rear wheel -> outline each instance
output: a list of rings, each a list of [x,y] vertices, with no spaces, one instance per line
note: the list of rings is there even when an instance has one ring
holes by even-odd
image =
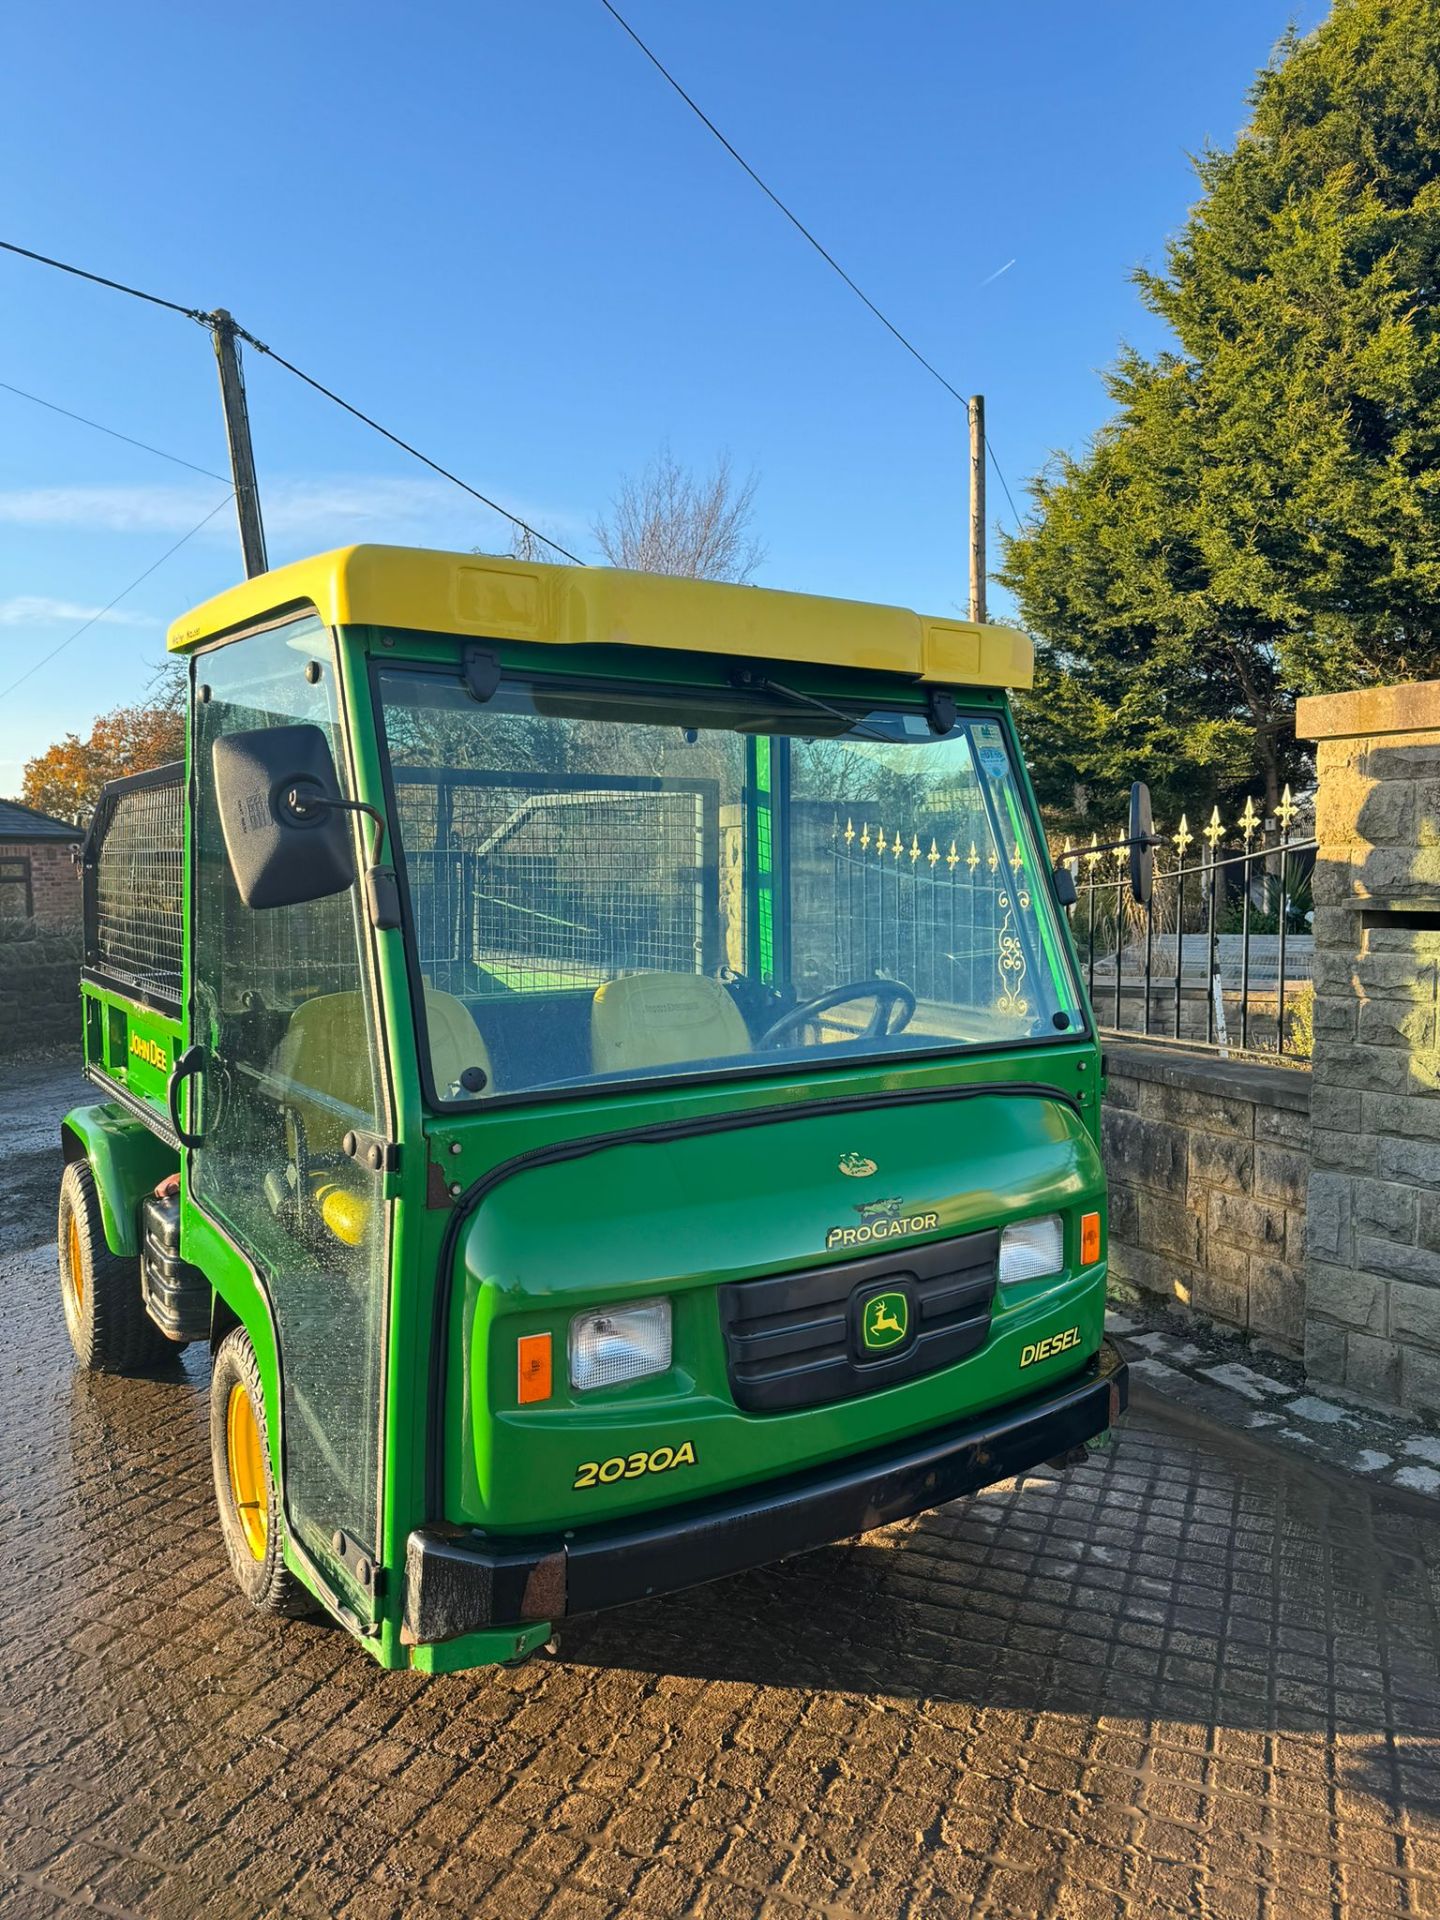
[[[248,1599],[261,1611],[298,1617],[316,1610],[310,1594],[285,1565],[283,1555],[283,1514],[274,1472],[258,1364],[249,1335],[240,1327],[225,1336],[215,1355],[211,1381],[210,1424],[214,1482],[223,1538],[234,1576]]]
[[[84,1159],[66,1165],[59,1190],[58,1243],[61,1298],[72,1348],[81,1366],[96,1372],[123,1373],[154,1365],[174,1350],[148,1316],[142,1298],[138,1260],[112,1254],[107,1245],[93,1173]]]

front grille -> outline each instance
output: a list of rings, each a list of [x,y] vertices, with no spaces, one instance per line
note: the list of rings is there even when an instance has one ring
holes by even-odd
[[[811,1270],[721,1285],[718,1291],[730,1386],[737,1406],[747,1411],[793,1410],[827,1404],[933,1372],[981,1348],[988,1336],[996,1279],[999,1231],[988,1230]],[[860,1308],[881,1290],[903,1293],[910,1306],[907,1337],[896,1351],[867,1358],[860,1341]]]

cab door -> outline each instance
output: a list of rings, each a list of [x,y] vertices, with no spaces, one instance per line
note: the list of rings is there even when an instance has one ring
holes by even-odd
[[[343,1582],[357,1611],[369,1613],[379,1520],[384,1306],[388,1228],[383,1169],[373,1165],[387,1125],[369,932],[359,886],[317,901],[266,910],[242,906],[228,864],[215,803],[212,760],[215,740],[237,731],[308,721],[325,732],[343,788],[350,793],[333,643],[327,628],[311,616],[223,644],[196,657],[193,754],[191,1038],[203,1051],[201,1144],[190,1160],[191,1195],[251,1261],[269,1298],[280,1359],[282,1488],[290,1529],[312,1557],[350,1577]]]

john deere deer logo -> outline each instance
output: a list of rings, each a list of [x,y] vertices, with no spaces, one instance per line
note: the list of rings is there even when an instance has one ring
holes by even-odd
[[[908,1328],[909,1300],[905,1293],[897,1290],[877,1294],[865,1303],[862,1319],[862,1342],[868,1351],[881,1351],[905,1339]]]

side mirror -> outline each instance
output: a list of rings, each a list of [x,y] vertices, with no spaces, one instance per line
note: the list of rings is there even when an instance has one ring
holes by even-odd
[[[1154,852],[1155,839],[1149,789],[1145,783],[1137,781],[1132,785],[1129,815],[1129,885],[1136,903],[1145,909],[1150,906],[1153,894]]]
[[[216,800],[230,869],[244,906],[265,909],[312,901],[348,890],[356,878],[350,830],[329,746],[322,729],[312,724],[295,724],[232,734],[215,739],[212,755]]]
[[[1074,907],[1079,899],[1075,879],[1068,867],[1063,862],[1054,867],[1052,875],[1053,890],[1058,906],[1067,910]]]

